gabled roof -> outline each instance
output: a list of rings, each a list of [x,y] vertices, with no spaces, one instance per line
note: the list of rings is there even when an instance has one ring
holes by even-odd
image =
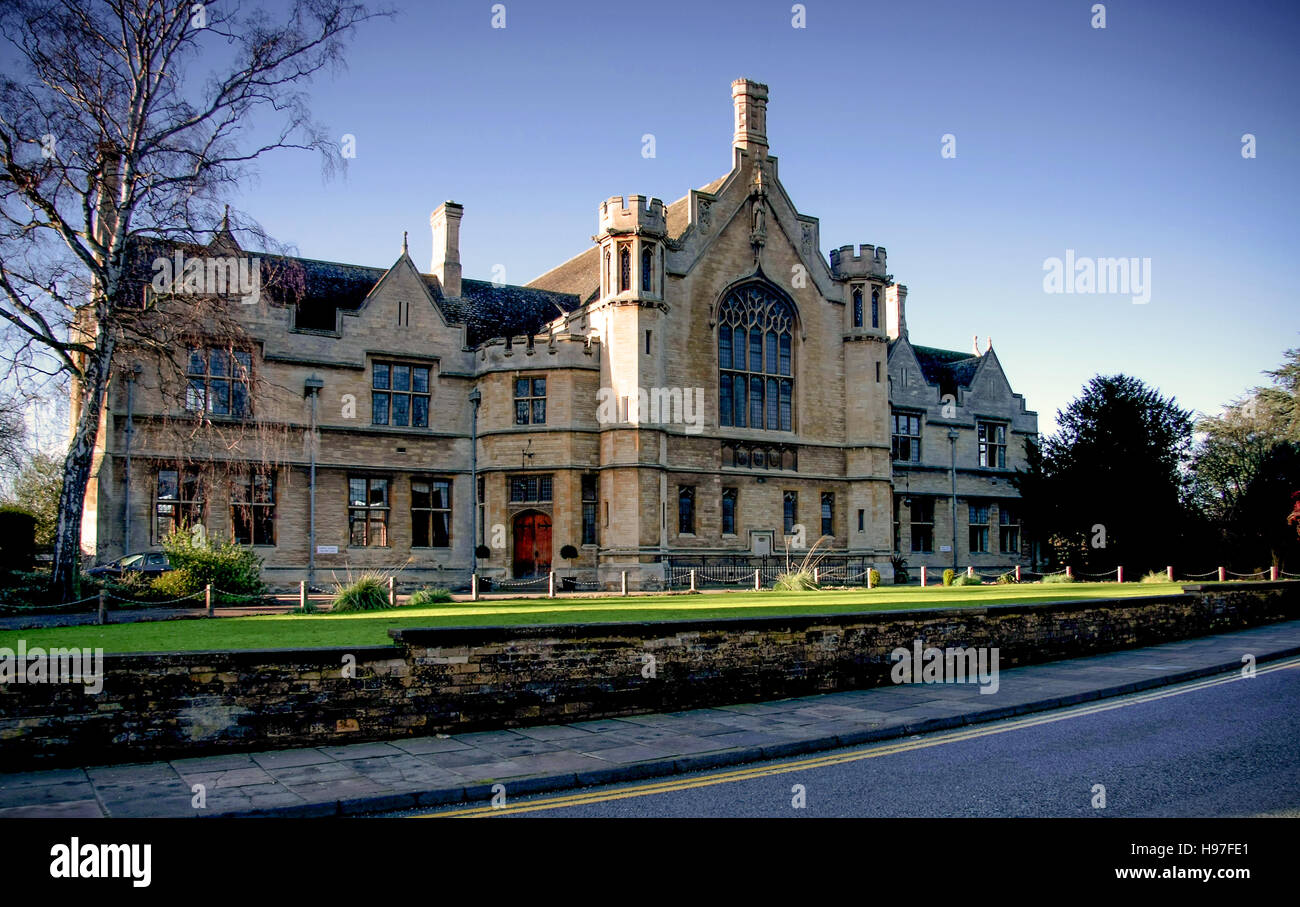
[[[969,353],[911,344],[926,381],[931,384],[942,386],[950,383],[965,387],[969,387],[981,362],[981,357]]]
[[[389,269],[256,252],[245,252],[261,261],[262,293],[272,303],[296,307],[295,325],[304,329],[335,331],[338,311],[358,311]],[[492,338],[536,332],[552,320],[580,306],[578,295],[467,279],[463,280],[461,299],[446,299],[435,276],[420,274],[435,301],[450,323],[466,325],[467,343],[472,347]],[[178,248],[186,257],[210,254],[210,246],[141,238],[127,267],[130,298],[138,300],[141,290],[152,281],[154,258],[171,257]]]

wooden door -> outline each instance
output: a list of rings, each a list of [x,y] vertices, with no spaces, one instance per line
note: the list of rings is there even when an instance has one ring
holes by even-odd
[[[514,574],[515,578],[543,575],[549,572],[551,565],[551,544],[552,528],[550,518],[545,514],[533,510],[517,515],[514,521]]]

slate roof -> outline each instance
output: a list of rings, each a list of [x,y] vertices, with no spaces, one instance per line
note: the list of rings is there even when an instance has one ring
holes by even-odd
[[[248,252],[262,262],[262,294],[274,302],[297,307],[296,325],[303,329],[334,331],[337,324],[335,310],[356,311],[389,269],[254,252]],[[580,306],[580,298],[573,294],[509,285],[495,286],[490,282],[463,278],[461,299],[446,299],[435,276],[424,274],[420,275],[449,322],[466,325],[467,342],[471,348],[493,338],[537,332],[553,319]],[[178,247],[186,257],[211,254],[207,246],[156,240],[142,240],[128,267],[130,299],[138,299],[142,288],[152,280],[154,258],[171,256]]]
[[[598,296],[600,283],[599,270],[599,247],[593,245],[588,249],[526,284],[527,287],[574,295],[584,304]]]
[[[913,344],[912,347],[927,382],[941,387],[953,384],[969,387],[982,358],[970,353],[923,346]]]

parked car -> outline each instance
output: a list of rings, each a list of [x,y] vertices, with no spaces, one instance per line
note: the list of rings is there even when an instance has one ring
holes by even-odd
[[[87,571],[87,575],[96,578],[118,578],[129,572],[137,572],[147,576],[157,576],[173,569],[166,554],[161,552],[142,552],[128,555],[107,564],[94,567]]]

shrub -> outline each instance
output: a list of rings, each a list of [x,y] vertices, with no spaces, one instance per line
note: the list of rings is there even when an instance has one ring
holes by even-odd
[[[952,586],[954,582],[955,572],[952,568],[948,568],[943,571],[943,586]]]
[[[167,573],[157,576],[151,576],[135,571],[126,571],[121,576],[104,581],[104,590],[117,599],[132,602],[152,603],[180,598],[194,594],[194,590],[188,588],[188,580],[184,577],[176,576],[172,573]]]
[[[570,560],[578,558],[579,553],[576,547],[572,545],[566,545],[561,548],[560,555],[562,559]]]
[[[8,505],[0,506],[0,572],[23,572],[30,571],[34,563],[35,555],[35,534],[38,519],[36,515],[21,508]]]
[[[241,599],[266,595],[266,588],[261,579],[262,560],[251,549],[230,541],[215,543],[205,538],[198,538],[185,531],[177,531],[164,540],[163,546],[173,570],[157,578],[153,584],[166,597],[174,598],[202,592],[207,584],[213,584],[215,598]]]
[[[891,565],[894,569],[894,577],[893,582],[896,584],[905,584],[909,582],[910,578],[907,568],[908,562],[906,558],[899,554],[895,554],[890,557]]]
[[[777,576],[774,585],[774,589],[780,591],[809,591],[819,589],[819,585],[815,582],[812,570],[798,569],[786,572]]]
[[[50,578],[49,571],[43,572],[13,572],[4,574],[3,583],[0,587],[0,607],[15,606],[46,605],[52,603],[49,592]],[[82,588],[82,597],[93,595],[98,590]]]
[[[879,587],[881,578],[880,572],[874,568],[869,568],[868,573],[868,577],[869,585],[873,588]]]
[[[1169,581],[1168,576],[1166,571],[1151,571],[1141,576],[1140,583],[1165,583]]]
[[[426,587],[418,590],[410,596],[408,605],[419,607],[437,604],[449,603],[453,600],[450,591],[444,588],[434,588]]]
[[[389,609],[388,588],[388,575],[374,572],[367,572],[346,585],[337,583],[331,609],[335,612],[354,612]]]
[[[1042,582],[1046,584],[1071,583],[1075,582],[1075,578],[1067,574],[1061,573],[1057,574],[1047,575],[1043,576]]]
[[[1017,582],[1014,571],[1010,571],[997,576],[996,584],[1001,585],[1016,584]]]
[[[977,576],[962,574],[954,578],[953,583],[954,586],[959,586],[982,585],[981,579]]]

